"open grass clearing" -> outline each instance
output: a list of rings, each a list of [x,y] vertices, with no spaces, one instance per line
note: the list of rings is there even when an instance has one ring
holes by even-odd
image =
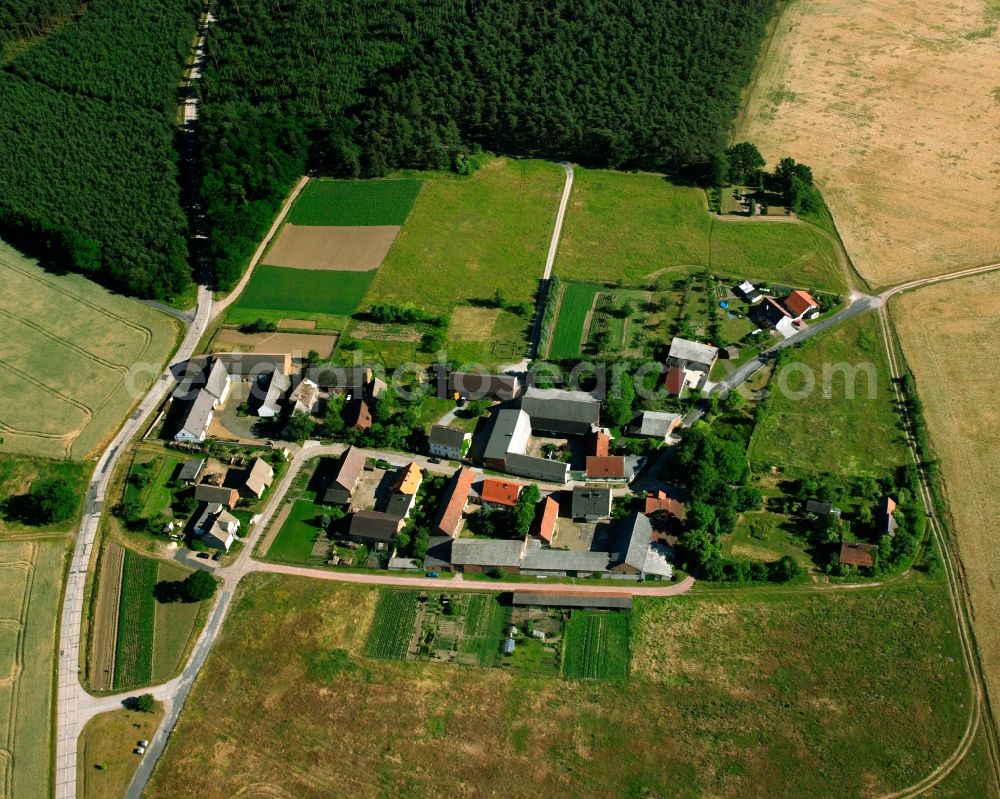
[[[211,799],[276,788],[298,796],[458,795],[469,785],[488,785],[499,794],[513,796],[620,796],[813,797],[874,796],[912,783],[951,752],[965,724],[967,693],[945,588],[920,576],[880,591],[782,595],[721,594],[638,600],[633,614],[630,682],[560,680],[507,669],[449,668],[433,664],[370,659],[362,655],[379,590],[278,575],[250,575],[241,583],[234,606],[147,790],[155,798],[187,793]],[[439,769],[440,753],[458,748],[463,754]],[[353,768],[342,767],[348,752]],[[493,709],[484,725],[483,708]]]
[[[284,315],[314,312],[338,316],[349,316],[356,311],[375,275],[374,270],[368,272],[297,269],[260,265],[255,270],[236,306],[249,316],[248,321],[253,321],[260,310],[283,311]]]
[[[98,715],[91,719],[84,728],[78,743],[77,784],[77,795],[83,799],[105,799],[124,795],[131,780],[142,758],[133,752],[138,740],[151,740],[163,718],[164,712],[162,704],[158,702],[153,712],[147,713],[124,709]]]
[[[43,457],[85,459],[120,423],[127,411],[147,389],[176,343],[177,326],[171,318],[137,302],[111,293],[77,275],[54,275],[0,241],[0,280],[4,287],[4,299],[0,301],[0,340],[5,341],[0,361],[0,452],[29,454]],[[135,364],[145,367],[132,381],[128,373]]]
[[[818,228],[805,223],[716,222],[708,211],[702,190],[672,184],[662,175],[646,173],[623,173],[578,168],[554,271],[564,280],[644,282],[660,271],[680,266],[711,269],[714,273],[761,281],[771,281],[796,287],[844,291],[847,281],[831,243]]]
[[[742,513],[735,531],[723,539],[723,547],[725,555],[763,562],[775,561],[786,555],[790,556],[806,570],[812,569],[815,565],[806,550],[796,543],[793,536],[796,530],[795,524],[786,516],[764,511]]]
[[[53,771],[53,725],[54,688],[53,674],[57,627],[54,623],[59,611],[67,548],[63,537],[26,541],[0,541],[0,581],[4,603],[0,607],[0,626],[4,630],[0,645],[0,782],[6,798],[27,799],[48,793]]]
[[[878,0],[860,6],[847,0],[786,4],[733,131],[733,141],[753,140],[772,166],[785,154],[811,165],[849,253],[860,274],[875,287],[995,260],[1000,248],[1000,206],[996,201],[996,149],[983,146],[984,132],[1000,128],[1000,105],[993,96],[999,81],[996,70],[984,67],[1000,60],[1000,38],[969,35],[997,25],[984,2],[915,4],[899,0]]]
[[[311,555],[316,538],[324,533],[320,524],[322,516],[330,513],[330,508],[319,505],[311,500],[301,498],[294,501],[281,527],[266,553],[267,559],[296,564],[311,564],[314,560]]]
[[[1000,616],[1000,598],[995,585],[998,562],[995,521],[1000,510],[1000,406],[996,403],[994,377],[1000,368],[1000,335],[995,322],[1000,276],[995,274],[925,288],[893,299],[889,309],[907,362],[914,374],[935,455],[939,457],[957,545],[973,605],[973,625],[992,703],[1000,702],[1000,628],[995,622]]]
[[[532,301],[542,274],[565,174],[557,165],[542,161],[495,158],[469,177],[430,175],[425,179],[412,211],[378,273],[364,301],[409,302],[430,312],[449,312],[463,301],[491,299],[499,288],[509,301]]]
[[[352,180],[312,179],[305,186],[290,211],[288,219],[290,224],[300,226],[399,226],[405,222],[421,189],[421,181],[412,179]]]
[[[400,226],[299,226],[286,223],[262,260],[268,265],[302,269],[354,271],[370,271],[379,267],[400,230]]]
[[[750,461],[762,470],[773,464],[791,470],[824,471],[842,475],[865,474],[881,477],[907,461],[898,411],[895,407],[889,369],[875,315],[869,314],[857,318],[794,349],[788,363],[777,370],[769,385],[769,396],[759,417],[750,448]],[[824,383],[829,388],[828,397],[824,392]]]

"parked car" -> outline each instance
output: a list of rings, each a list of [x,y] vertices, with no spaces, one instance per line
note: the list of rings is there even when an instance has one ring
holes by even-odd
[[[134,753],[138,755],[144,755],[146,750],[145,747],[144,747],[139,746],[134,749]]]
[[[426,572],[426,576],[430,578],[438,578],[438,573],[434,571]]]
[[[148,747],[149,745],[149,741],[145,739],[144,739],[137,742],[137,747],[144,748]]]
[[[213,554],[211,559],[214,561],[220,561],[222,557],[222,552],[215,552],[217,553]]]
[[[210,558],[210,554],[207,552],[199,552],[198,554],[197,552],[197,557],[202,559],[206,559]]]
[[[432,457],[428,458],[428,463],[431,464],[440,464],[441,462],[440,458],[435,457]]]

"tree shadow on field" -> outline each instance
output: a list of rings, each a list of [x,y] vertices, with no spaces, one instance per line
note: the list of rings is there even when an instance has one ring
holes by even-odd
[[[156,583],[153,589],[153,594],[156,601],[162,604],[169,604],[188,601],[183,589],[184,585],[182,581],[170,581],[164,580]]]

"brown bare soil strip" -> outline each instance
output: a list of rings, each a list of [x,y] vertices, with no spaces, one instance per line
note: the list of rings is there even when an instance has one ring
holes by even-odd
[[[935,452],[941,462],[960,558],[973,608],[973,623],[992,706],[1000,702],[1000,629],[995,620],[1000,617],[1000,594],[997,581],[1000,553],[996,546],[995,520],[1000,512],[1000,408],[996,401],[993,377],[1000,372],[1000,332],[994,322],[998,309],[999,275],[993,274],[929,287],[894,299],[890,308],[904,354],[917,382]]]
[[[233,329],[222,329],[212,343],[213,352],[230,351],[237,347],[240,351],[259,352],[290,352],[295,357],[303,357],[311,350],[318,352],[322,358],[328,358],[332,353],[338,339],[337,335],[317,334],[273,333],[246,334]]]
[[[310,330],[316,328],[317,324],[315,320],[289,319],[283,319],[278,321],[277,326],[280,329],[306,329]]]
[[[268,265],[305,269],[349,271],[370,271],[379,267],[400,230],[400,226],[300,226],[286,224],[262,261]]]
[[[94,629],[91,647],[91,680],[93,691],[110,691],[114,671],[120,592],[124,558],[124,548],[117,544],[109,544],[104,553],[100,580],[94,610]]]
[[[812,166],[846,246],[860,274],[875,287],[991,261],[1000,251],[1000,157],[996,147],[985,146],[1000,131],[1000,107],[995,94],[1000,82],[1000,38],[982,0],[914,2],[910,0],[819,0],[786,5],[734,133],[734,139],[755,141],[772,166],[778,157],[789,155]]]

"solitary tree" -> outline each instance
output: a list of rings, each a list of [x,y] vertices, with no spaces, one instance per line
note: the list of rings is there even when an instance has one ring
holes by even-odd
[[[538,486],[534,484],[528,484],[521,492],[514,510],[514,524],[515,530],[519,536],[524,536],[529,530],[535,514],[536,506],[540,499],[540,492]]]
[[[182,595],[186,602],[194,602],[203,601],[211,598],[217,589],[217,585],[214,578],[208,572],[201,570],[197,570],[189,575],[182,583]]]
[[[135,697],[134,708],[138,711],[148,713],[153,712],[155,705],[155,701],[153,695],[150,693],[146,693]]]
[[[34,481],[28,493],[28,506],[30,513],[38,523],[44,524],[61,522],[71,518],[76,511],[79,499],[75,491],[66,481],[56,478],[50,478]]]

